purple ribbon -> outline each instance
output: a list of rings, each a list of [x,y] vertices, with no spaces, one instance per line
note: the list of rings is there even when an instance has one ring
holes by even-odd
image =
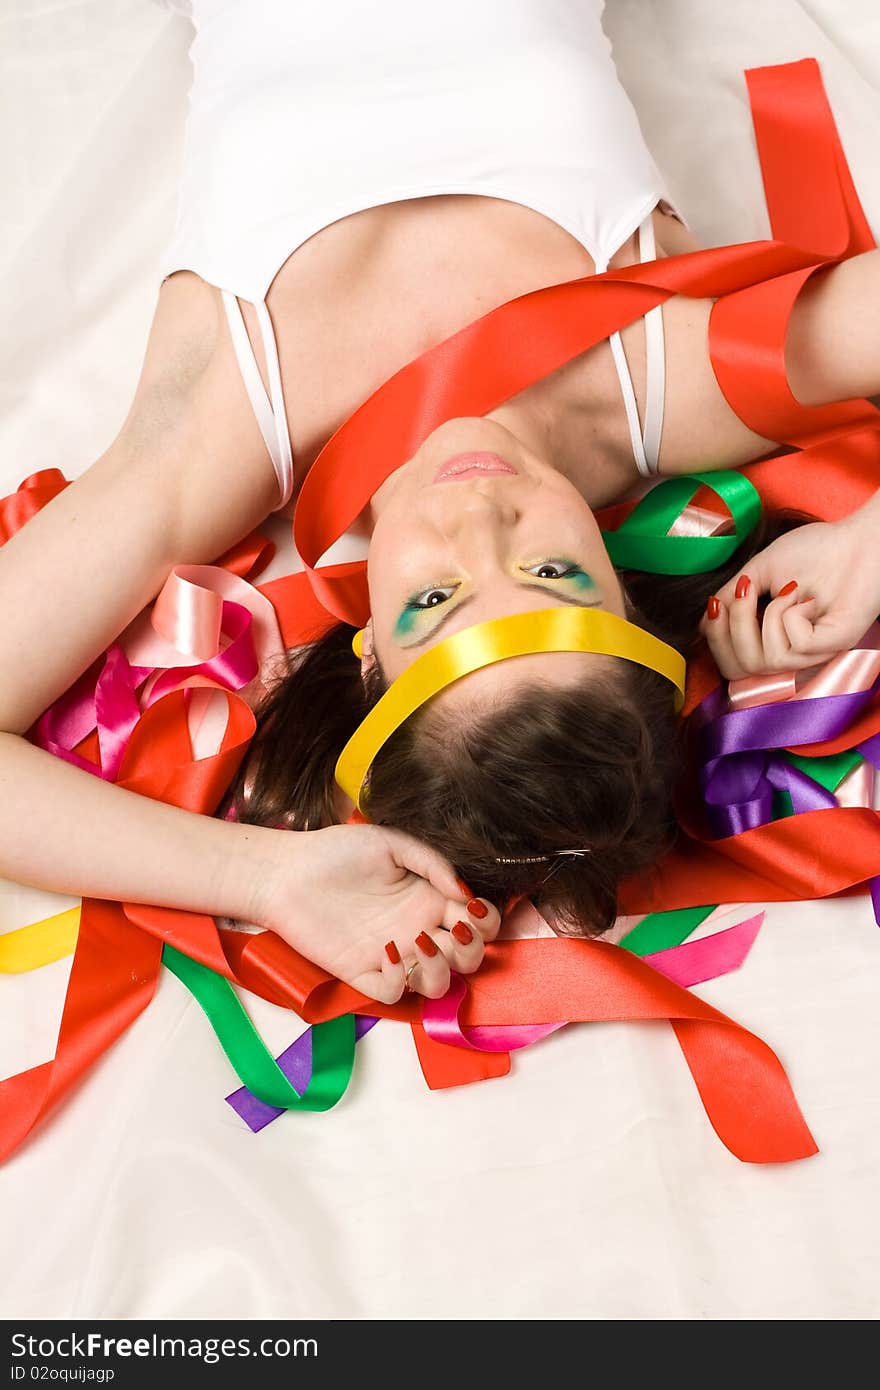
[[[311,1080],[312,1066],[312,1030],[311,1026],[275,1059],[277,1064],[294,1089],[301,1095],[305,1093]],[[284,1109],[263,1102],[247,1088],[243,1086],[226,1097],[227,1102],[245,1122],[253,1132],[257,1133],[274,1120],[285,1113]],[[377,1017],[357,1014],[355,1018],[355,1037],[356,1043],[379,1021]]]
[[[791,796],[795,813],[837,806],[837,799],[805,773],[791,765],[779,750],[819,743],[836,737],[846,729],[880,686],[880,676],[869,688],[856,692],[780,702],[726,712],[723,692],[715,690],[698,707],[697,759],[700,766],[700,782],[712,833],[723,838],[772,821],[773,790],[786,790]],[[880,763],[880,735],[864,742],[859,751],[870,761]]]

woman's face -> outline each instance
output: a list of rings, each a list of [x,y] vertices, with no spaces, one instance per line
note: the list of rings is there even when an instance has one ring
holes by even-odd
[[[367,561],[372,618],[364,649],[375,653],[389,679],[394,679],[427,648],[460,629],[493,618],[565,604],[600,608],[625,617],[623,595],[594,515],[574,485],[530,451],[508,429],[488,417],[450,419],[432,433],[409,462],[390,476],[373,498],[373,531]],[[590,654],[554,653],[518,658],[493,665],[459,683],[472,691],[477,680],[487,695],[499,694],[520,678],[575,682],[604,659]]]

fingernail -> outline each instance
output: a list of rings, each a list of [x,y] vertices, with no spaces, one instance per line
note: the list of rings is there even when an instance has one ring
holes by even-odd
[[[385,952],[392,965],[398,965],[401,961],[401,955],[394,941],[392,940],[385,944]]]
[[[489,909],[482,901],[476,898],[471,898],[466,905],[466,909],[471,916],[479,920],[483,919],[488,916]]]
[[[777,597],[782,597],[793,593],[798,586],[797,581],[793,580],[785,584],[777,593]]]
[[[451,933],[460,944],[465,945],[470,943],[474,938],[474,934],[471,928],[462,921],[458,921],[451,929]]]
[[[456,882],[462,894],[465,899],[470,899],[474,896],[472,891],[464,881],[460,878],[456,878]]]
[[[746,597],[749,592],[751,584],[750,578],[746,575],[742,575],[737,582],[735,589],[735,599],[742,599]]]
[[[707,602],[707,617],[711,620],[717,619],[720,613],[720,602],[717,596],[711,595]]]
[[[415,938],[415,945],[429,958],[437,955],[439,949],[435,942],[427,933],[423,931]]]

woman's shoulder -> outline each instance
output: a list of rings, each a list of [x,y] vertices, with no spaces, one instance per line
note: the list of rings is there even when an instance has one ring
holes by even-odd
[[[167,438],[169,430],[187,427],[196,408],[196,400],[206,377],[213,371],[223,346],[222,304],[217,290],[192,272],[182,270],[162,281],[149,331],[137,388],[122,432],[129,435],[136,434],[141,443],[158,433]]]

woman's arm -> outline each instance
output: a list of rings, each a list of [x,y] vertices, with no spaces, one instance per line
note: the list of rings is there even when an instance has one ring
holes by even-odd
[[[0,873],[46,888],[105,897],[153,901],[232,914],[252,906],[244,882],[260,836],[166,807],[103,783],[34,748],[20,736],[155,596],[177,562],[210,562],[263,519],[276,499],[275,477],[219,329],[209,287],[189,285],[162,292],[135,401],[119,436],[105,455],[0,548]],[[225,860],[234,838],[245,852]]]
[[[801,405],[816,406],[854,398],[870,398],[880,395],[880,250],[876,249],[854,257],[814,274],[801,292],[792,311],[786,342],[786,369],[791,390]]]
[[[801,292],[791,315],[786,342],[786,370],[791,390],[802,404],[812,406],[855,398],[880,396],[880,250],[873,250],[816,273]],[[664,306],[667,373],[666,400],[660,462],[661,475],[737,467],[769,454],[779,444],[750,430],[731,409],[716,380],[708,350],[709,319],[713,302],[676,296]]]
[[[277,502],[277,485],[225,335],[177,330],[160,304],[138,396],[119,437],[104,456],[0,548],[0,873],[21,882],[73,894],[171,906],[247,920],[278,931],[312,960],[377,998],[395,1000],[403,990],[403,966],[382,954],[385,941],[395,939],[403,956],[421,961],[416,986],[422,993],[442,995],[449,983],[449,967],[472,971],[481,960],[483,940],[497,933],[499,917],[493,908],[465,944],[445,931],[467,912],[452,870],[440,857],[408,837],[370,827],[338,827],[300,834],[233,824],[170,807],[102,781],[34,747],[23,736],[43,710],[74,682],[156,594],[175,563],[209,563],[257,525]],[[441,952],[419,954],[415,941],[423,931],[436,934]]]
[[[234,362],[231,346],[216,324],[212,340],[208,324],[200,324],[196,341],[188,315],[178,327],[179,304],[168,310],[163,290],[135,403],[118,437],[104,455],[0,549],[0,730],[23,733],[40,713],[70,685],[154,597],[176,563],[210,563],[262,521],[277,501],[277,483]]]

